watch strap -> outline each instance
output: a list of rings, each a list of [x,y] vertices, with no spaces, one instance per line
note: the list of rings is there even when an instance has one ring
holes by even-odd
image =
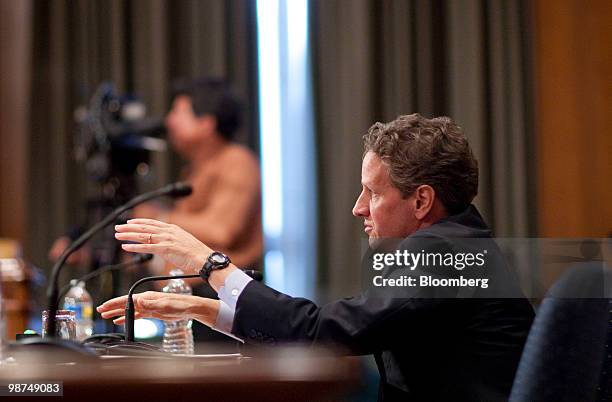
[[[222,253],[215,251],[208,256],[202,268],[199,273],[200,277],[207,282],[212,272],[212,271],[225,268],[229,265],[231,261],[228,256]],[[215,256],[219,256],[223,257],[223,262],[215,261],[214,258]]]

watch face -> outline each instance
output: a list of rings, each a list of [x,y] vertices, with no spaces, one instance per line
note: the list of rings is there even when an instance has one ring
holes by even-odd
[[[226,256],[220,253],[213,253],[210,257],[210,259],[213,261],[210,261],[216,264],[222,264],[226,262]]]

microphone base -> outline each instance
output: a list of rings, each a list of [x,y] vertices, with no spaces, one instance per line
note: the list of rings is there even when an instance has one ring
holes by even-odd
[[[33,362],[40,363],[71,363],[69,362],[92,360],[97,359],[98,354],[91,348],[79,342],[57,338],[44,338],[36,336],[21,339],[15,342],[8,343],[5,350],[6,355],[14,358],[16,362],[24,362],[29,363]]]
[[[92,336],[84,340],[84,345],[94,350],[99,355],[128,356],[149,356],[170,357],[171,354],[162,350],[156,346],[141,342],[134,342],[126,341],[123,334],[113,333]]]

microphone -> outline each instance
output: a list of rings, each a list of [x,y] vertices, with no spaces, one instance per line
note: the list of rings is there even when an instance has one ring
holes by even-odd
[[[184,182],[177,182],[166,186],[156,191],[168,191],[167,196],[168,195],[174,198],[178,198],[188,196],[192,194],[193,190],[192,186],[188,183]]]
[[[56,337],[56,312],[58,308],[59,284],[58,286],[59,274],[68,257],[77,250],[92,237],[101,230],[110,224],[116,221],[119,216],[130,209],[149,200],[164,196],[169,196],[175,198],[187,196],[192,193],[192,188],[190,184],[182,182],[167,185],[159,189],[139,195],[117,208],[105,217],[104,219],[93,226],[68,246],[61,255],[53,267],[49,285],[47,290],[48,306],[48,336],[53,338]]]
[[[101,274],[115,270],[119,270],[142,264],[149,261],[154,258],[152,254],[139,254],[131,260],[122,263],[104,266],[99,268],[84,275],[77,279],[72,280],[62,288],[59,292],[58,301],[58,305],[60,304],[61,298],[69,289],[73,283],[85,282],[96,277],[100,276]]]
[[[133,298],[133,294],[136,288],[142,284],[142,283],[154,281],[178,279],[200,278],[200,274],[193,274],[189,275],[177,275],[173,276],[169,275],[165,276],[154,276],[142,278],[134,283],[129,290],[125,310],[125,342],[135,342],[134,333],[135,309]]]

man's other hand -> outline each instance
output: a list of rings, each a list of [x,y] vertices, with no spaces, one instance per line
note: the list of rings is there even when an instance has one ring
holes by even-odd
[[[212,326],[216,321],[219,309],[219,301],[195,296],[148,291],[143,293],[135,294],[133,296],[136,313],[134,318],[155,318],[167,321],[173,321],[191,319],[195,319],[208,326]],[[96,308],[104,319],[119,317],[112,321],[119,326],[125,323],[125,307],[127,300],[127,296],[121,296],[107,301]]]

